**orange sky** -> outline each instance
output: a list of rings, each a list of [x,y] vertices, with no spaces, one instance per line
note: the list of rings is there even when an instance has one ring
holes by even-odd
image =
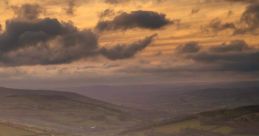
[[[157,80],[164,82],[172,82],[188,80],[200,80],[202,81],[210,79],[218,81],[218,80],[233,80],[229,77],[220,76],[222,71],[209,71],[204,72],[198,71],[202,74],[193,74],[193,69],[189,71],[187,70],[191,65],[195,69],[211,67],[212,64],[208,66],[201,66],[200,62],[195,62],[191,60],[187,60],[180,55],[176,53],[176,48],[189,42],[198,42],[202,47],[207,48],[219,45],[223,43],[227,44],[234,40],[243,40],[256,51],[259,43],[258,35],[254,34],[246,33],[238,35],[233,35],[233,29],[226,29],[218,31],[213,31],[209,26],[210,22],[217,19],[223,23],[232,23],[239,24],[241,16],[245,11],[247,6],[251,4],[247,2],[231,2],[224,0],[213,2],[213,0],[165,0],[161,2],[154,0],[135,0],[114,4],[108,3],[103,0],[76,0],[71,2],[71,0],[61,0],[57,2],[56,0],[0,0],[0,11],[1,15],[0,22],[2,28],[1,33],[5,33],[5,22],[18,16],[14,9],[20,7],[25,4],[36,4],[43,8],[39,18],[55,18],[62,22],[70,22],[80,30],[89,29],[98,34],[100,47],[113,47],[118,44],[127,44],[137,41],[153,34],[158,34],[154,41],[146,48],[138,52],[132,57],[120,60],[110,60],[101,56],[83,58],[69,63],[50,65],[28,65],[6,66],[0,67],[0,80],[4,86],[6,84],[11,85],[16,84],[20,85],[25,83],[28,84],[32,81],[38,82],[47,81],[52,81],[59,82],[61,87],[63,82],[70,82],[74,84],[94,83],[98,84],[107,83],[113,83],[119,81],[122,83],[151,82],[157,82]],[[144,29],[136,27],[132,29],[98,32],[94,28],[100,19],[100,14],[107,9],[112,10],[114,14],[105,18],[105,20],[111,20],[122,12],[130,12],[139,10],[150,11],[165,14],[167,18],[174,22],[159,29]],[[244,74],[230,69],[229,72],[225,71],[227,75],[235,75],[237,80],[248,79],[257,79],[250,73]],[[156,71],[152,71],[153,67],[157,71],[162,70],[173,69],[170,75],[162,72],[157,74]],[[70,7],[73,13],[67,14]],[[69,7],[72,3],[74,6]],[[181,72],[174,72],[179,70]],[[212,76],[216,79],[211,78]]]

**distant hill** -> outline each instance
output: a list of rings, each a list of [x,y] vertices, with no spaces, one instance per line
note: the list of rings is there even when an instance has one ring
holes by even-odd
[[[11,130],[13,129],[18,132],[24,133],[24,136],[32,135],[30,134],[33,132],[22,129],[16,127],[12,124],[18,124],[24,127],[21,128],[37,128],[43,131],[51,133],[62,133],[71,135],[72,134],[95,135],[95,134],[108,136],[116,133],[136,123],[138,121],[132,118],[132,116],[121,107],[103,102],[74,93],[64,92],[51,91],[37,90],[21,90],[4,88],[0,88],[0,122],[3,122],[0,126],[0,132],[3,127]],[[9,136],[15,136],[15,134],[10,133],[10,135],[4,134],[0,135]],[[5,125],[9,123],[9,127]]]
[[[152,85],[131,85],[109,86],[91,86],[70,88],[69,90],[77,92],[83,95],[111,103],[117,104],[140,109],[144,109],[156,112],[161,112],[168,113],[169,116],[174,115],[178,117],[180,115],[189,115],[205,111],[223,108],[232,108],[240,106],[251,105],[259,104],[259,84],[258,80],[253,82],[243,82],[208,84],[191,84],[187,85],[183,84]]]

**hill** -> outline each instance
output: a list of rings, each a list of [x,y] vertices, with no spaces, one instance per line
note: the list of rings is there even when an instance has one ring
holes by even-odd
[[[257,87],[251,87],[207,88],[201,88],[197,90],[188,89],[184,90],[161,90],[161,92],[152,89],[150,93],[144,92],[149,95],[145,97],[153,99],[146,99],[154,109],[162,113],[151,110],[136,110],[112,104],[91,98],[75,93],[59,91],[33,90],[22,90],[16,89],[0,88],[0,136],[258,136],[259,120],[259,105]],[[137,102],[142,100],[138,98],[146,96],[142,95],[134,99]],[[134,89],[132,94],[129,98],[136,95]],[[241,106],[251,104],[253,106]]]
[[[70,88],[69,91],[74,91],[83,95],[118,105],[122,105],[139,109],[143,109],[155,112],[163,112],[164,117],[168,115],[169,117],[183,115],[183,116],[190,115],[201,112],[211,110],[215,110],[223,108],[231,108],[248,105],[254,105],[259,104],[259,81],[253,82],[239,82],[229,83],[201,84],[178,84],[156,85],[130,85],[108,86],[94,86],[80,87]],[[155,114],[159,116],[159,114]]]
[[[0,122],[3,122],[2,127],[6,127],[11,130],[13,129],[17,129],[17,132],[26,133],[31,131],[24,131],[24,128],[36,128],[42,131],[50,133],[58,133],[67,134],[71,136],[71,134],[75,135],[110,135],[115,134],[132,125],[136,123],[136,119],[133,119],[129,113],[121,107],[103,102],[74,93],[53,91],[35,90],[21,90],[4,88],[0,88]],[[12,126],[15,126],[12,124],[18,124],[24,127],[21,131],[16,127],[5,126],[6,122]],[[11,133],[10,136],[14,136]]]
[[[132,129],[121,134],[125,136],[182,136],[255,136],[259,135],[259,105],[255,105],[251,106],[247,106],[231,109],[223,109],[212,111],[199,113],[191,116],[176,120],[171,120],[163,121],[148,125],[137,128]]]

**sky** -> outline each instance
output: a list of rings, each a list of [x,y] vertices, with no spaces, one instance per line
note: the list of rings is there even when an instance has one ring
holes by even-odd
[[[202,82],[252,81],[258,80],[259,62],[259,0],[253,0],[58,0],[0,0],[0,86],[33,88],[77,86],[99,84],[160,84]]]

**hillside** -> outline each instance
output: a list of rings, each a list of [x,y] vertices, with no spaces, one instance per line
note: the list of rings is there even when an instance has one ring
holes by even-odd
[[[49,132],[53,133],[72,134],[87,135],[85,134],[96,135],[108,135],[115,134],[128,127],[136,123],[136,120],[131,117],[123,108],[103,102],[99,101],[83,96],[73,93],[52,91],[36,90],[19,90],[3,88],[0,88],[0,122],[7,122],[10,124],[18,124],[24,126],[27,128],[35,128]],[[14,127],[8,127],[9,130]],[[21,131],[22,134],[26,132]],[[7,127],[4,124],[3,127]],[[10,136],[14,136],[11,133]]]
[[[158,118],[153,118],[157,112],[151,110],[143,111],[139,111],[107,103],[74,93],[58,91],[34,90],[20,90],[16,89],[0,88],[0,136],[257,136],[259,133],[259,105],[245,106],[235,106],[238,108],[216,108],[226,105],[245,105],[244,101],[257,103],[256,88],[247,91],[235,89],[216,89],[195,91],[197,94],[191,91],[177,91],[176,96],[172,97],[170,102],[179,101],[173,104],[170,110],[177,110],[178,116],[173,111],[166,114],[157,114]],[[204,111],[207,108],[207,112],[189,112],[194,107],[189,107],[182,106],[193,101],[192,105],[200,110]],[[163,95],[158,95],[158,99],[156,107],[160,104],[161,106],[165,103],[161,103]],[[228,101],[224,97],[229,97],[234,96]],[[189,98],[189,101],[180,100],[183,98],[185,99]],[[206,107],[209,105],[213,106],[211,108]],[[199,100],[199,98],[204,98],[204,100]],[[160,107],[162,112],[164,107]],[[234,100],[240,100],[235,103]],[[164,99],[167,101],[171,99]],[[224,102],[230,102],[225,104]],[[251,99],[252,97],[256,99]],[[219,104],[219,106],[214,105]]]
[[[182,136],[259,136],[259,105],[252,106],[248,106],[240,107],[232,109],[222,109],[208,112],[204,112],[180,119],[176,120],[168,120],[159,122],[145,126],[137,128],[132,129],[121,134],[125,136]]]

